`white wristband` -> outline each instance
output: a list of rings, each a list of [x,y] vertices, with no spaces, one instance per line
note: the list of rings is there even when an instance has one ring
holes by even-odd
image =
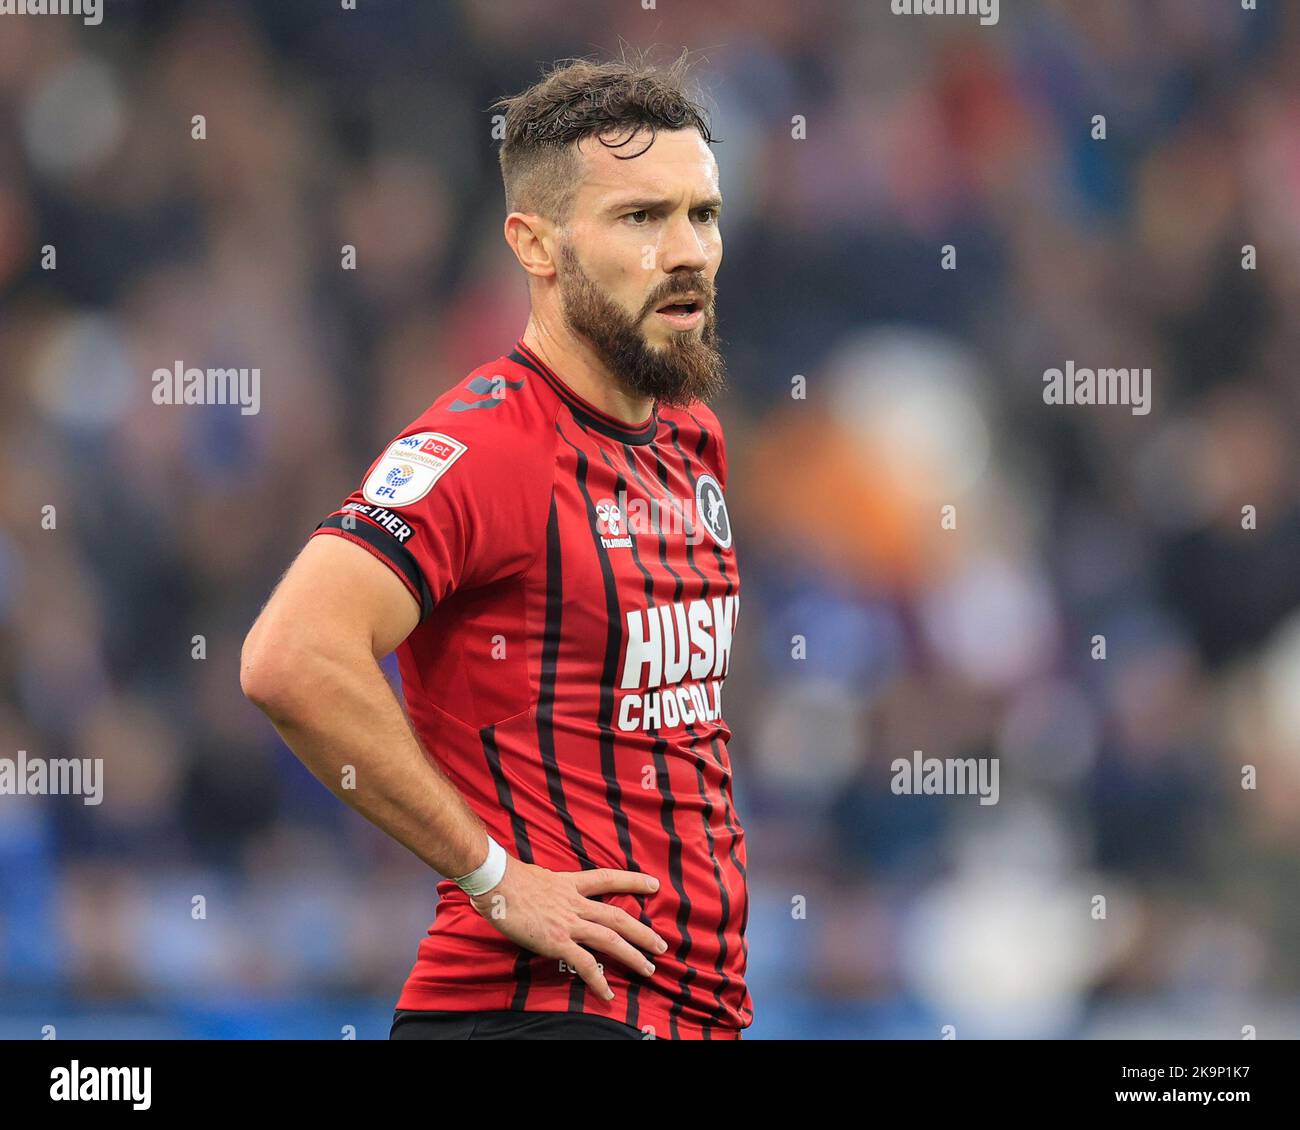
[[[507,862],[507,853],[489,834],[488,839],[488,853],[484,862],[473,871],[453,881],[472,897],[488,892],[501,881],[505,874]]]

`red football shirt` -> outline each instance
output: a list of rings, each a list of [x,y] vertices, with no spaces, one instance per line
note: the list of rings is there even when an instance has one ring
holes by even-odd
[[[451,880],[439,882],[437,912],[396,1006],[403,1009],[571,1011],[607,1016],[668,1038],[737,1038],[753,1017],[745,978],[748,905],[744,835],[734,805],[721,693],[730,662],[740,586],[725,501],[726,453],[717,417],[701,402],[682,410],[659,407],[642,425],[630,426],[588,404],[520,341],[510,354],[478,368],[400,433],[371,467],[361,487],[315,531],[353,540],[393,569],[421,605],[422,621],[397,650],[406,708],[425,749],[507,851],[527,862],[562,872],[602,867],[651,873],[661,880],[654,894],[601,896],[654,928],[670,944],[648,979],[595,950],[616,998],[607,1004],[557,960],[522,950],[495,929]]]

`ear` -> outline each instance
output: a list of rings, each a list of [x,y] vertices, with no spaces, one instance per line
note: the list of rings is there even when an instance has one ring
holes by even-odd
[[[556,274],[553,227],[546,219],[535,214],[513,212],[505,219],[503,231],[504,237],[520,264],[526,272],[537,277],[552,277]]]

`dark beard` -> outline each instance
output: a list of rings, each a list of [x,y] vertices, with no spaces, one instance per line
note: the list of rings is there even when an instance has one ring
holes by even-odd
[[[699,332],[675,333],[664,348],[650,347],[641,332],[639,324],[599,290],[583,270],[571,245],[565,242],[560,251],[562,267],[559,277],[563,312],[571,329],[588,340],[609,371],[634,395],[652,398],[661,405],[682,408],[697,400],[707,402],[726,387],[725,363],[719,352],[712,284],[692,271],[666,280],[642,314],[647,316],[674,294],[693,289],[702,295],[705,306],[704,322]]]

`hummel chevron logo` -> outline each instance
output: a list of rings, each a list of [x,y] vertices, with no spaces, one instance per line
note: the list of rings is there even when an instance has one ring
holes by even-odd
[[[450,410],[457,412],[480,408],[493,408],[504,400],[505,389],[519,390],[524,386],[524,380],[510,381],[499,375],[490,378],[479,376],[468,382],[468,391],[479,394],[488,394],[483,400],[467,401],[458,398],[450,406]]]

